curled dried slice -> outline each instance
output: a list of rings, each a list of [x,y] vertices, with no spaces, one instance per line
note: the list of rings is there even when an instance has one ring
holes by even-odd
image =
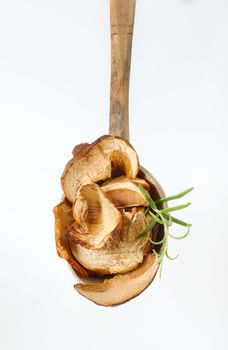
[[[116,183],[129,181],[129,178],[123,175],[121,176],[120,176],[106,180],[103,184],[103,186],[112,184]],[[130,180],[134,183],[134,184],[143,186],[148,192],[150,188],[150,184],[144,179],[138,177]]]
[[[71,252],[69,245],[69,243],[64,236],[64,233],[69,226],[74,220],[72,213],[71,203],[64,201],[53,208],[55,219],[55,235],[56,247],[58,255],[62,258],[66,260],[80,277],[87,277],[92,274],[88,271],[76,261],[75,261],[74,257]]]
[[[81,186],[78,192],[78,195],[73,208],[73,215],[76,221],[65,233],[65,237],[89,249],[99,249],[104,245],[111,235],[114,230],[118,230],[121,225],[121,214],[110,201],[102,191],[98,185],[94,184],[86,184],[88,185]]]
[[[104,274],[124,273],[135,269],[143,260],[144,256],[148,251],[150,245],[148,242],[146,237],[138,238],[138,234],[143,231],[148,224],[144,215],[144,210],[133,210],[129,212],[123,212],[122,217],[122,224],[121,231],[117,234],[112,234],[112,236],[101,249],[90,250],[83,247],[82,246],[71,241],[71,250],[74,256],[82,265],[90,270]]]
[[[158,261],[157,257],[153,254],[148,254],[145,258],[143,262],[137,269],[125,274],[116,274],[113,278],[109,279],[99,282],[94,282],[83,284],[77,284],[73,287],[82,295],[99,305],[107,306],[116,305],[127,301],[131,299],[139,294],[151,283],[155,276],[158,268]]]
[[[137,153],[129,143],[120,138],[112,136],[103,136],[91,144],[81,144],[76,147],[73,152],[73,158],[67,165],[61,179],[62,188],[66,197],[70,202],[74,202],[77,196],[78,188],[82,185],[88,183],[97,182],[111,178],[113,169],[121,169],[126,175],[128,177],[132,179],[136,177],[139,170],[139,165]]]
[[[135,181],[131,181],[127,178],[121,176],[105,182],[102,186],[101,189],[117,208],[122,208],[142,206],[149,206],[145,198],[138,187],[139,182],[144,183],[144,180],[140,181],[137,181],[137,185]]]

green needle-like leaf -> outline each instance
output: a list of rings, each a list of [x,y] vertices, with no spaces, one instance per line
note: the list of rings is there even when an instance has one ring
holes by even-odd
[[[156,223],[156,222],[154,219],[144,230],[144,231],[137,236],[140,238],[144,236],[152,230]]]
[[[150,206],[149,208],[148,206],[144,213],[145,216],[147,216],[150,210]]]
[[[157,253],[155,249],[154,248],[152,252],[156,255],[156,256],[158,260],[158,264],[160,264],[162,261],[163,255],[158,253]]]
[[[161,252],[159,253],[156,252],[155,249],[152,250],[158,259],[159,269],[160,269],[159,274],[161,278],[161,274],[162,276],[163,260],[164,256],[171,260],[177,259],[179,255],[173,257],[169,256],[168,251],[168,237],[178,240],[178,239],[182,239],[188,236],[190,229],[191,224],[189,224],[170,215],[169,213],[175,211],[183,209],[187,207],[191,204],[190,202],[185,204],[159,210],[156,205],[157,204],[162,203],[182,197],[188,193],[193,190],[193,187],[186,190],[182,192],[175,196],[168,197],[160,199],[155,202],[153,200],[145,189],[139,184],[139,188],[142,193],[150,206],[145,210],[145,216],[150,215],[153,217],[153,220],[138,237],[142,237],[146,235],[149,241],[154,245],[158,245],[162,244]],[[149,234],[157,222],[158,223],[164,226],[164,236],[161,240],[157,242],[150,238]],[[180,236],[174,236],[169,233],[169,227],[173,224],[171,223],[175,223],[187,227],[187,232]]]
[[[153,241],[149,236],[148,239],[151,243],[155,245],[159,245],[163,243],[165,241],[166,237],[164,235],[163,239],[158,242],[157,241]]]
[[[174,257],[169,256],[168,251],[166,250],[165,254],[168,259],[171,260],[176,260],[179,256],[179,254],[178,254]]]
[[[182,205],[180,205],[176,206],[168,208],[167,208],[160,210],[160,213],[168,213],[170,212],[179,210],[183,209],[187,207],[192,203],[190,202]]]
[[[164,217],[167,221],[167,225],[168,227],[172,225],[172,216],[170,214],[166,214],[166,217],[164,214]]]
[[[189,234],[190,232],[190,226],[189,226],[186,233],[184,235],[180,236],[174,236],[170,234],[168,235],[172,238],[178,240],[186,238]]]
[[[187,223],[172,216],[168,214],[163,214],[166,219],[170,219],[168,218],[171,217],[173,223],[179,224],[179,225],[187,227],[192,226],[192,224]]]
[[[153,210],[157,210],[156,204],[155,203],[146,190],[140,185],[138,186],[142,194],[143,194],[149,205]]]
[[[150,210],[149,213],[153,218],[155,221],[161,224],[164,224],[164,222],[158,218],[158,213],[157,215],[153,214]]]
[[[159,199],[156,201],[154,202],[157,204],[163,203],[169,201],[174,200],[180,198],[184,196],[188,193],[192,191],[195,188],[193,187],[190,188],[176,195],[174,195],[172,196]]]
[[[163,277],[162,276],[163,266],[163,261],[161,261],[159,274],[159,278]]]
[[[153,249],[153,253],[155,254],[158,259],[159,259],[160,255],[161,254],[157,253],[155,249]]]

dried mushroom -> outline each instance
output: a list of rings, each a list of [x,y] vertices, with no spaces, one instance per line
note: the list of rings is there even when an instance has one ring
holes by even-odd
[[[73,159],[67,164],[62,177],[62,187],[66,198],[63,203],[54,208],[55,217],[56,245],[58,254],[70,264],[83,283],[76,285],[74,289],[89,299],[101,305],[115,305],[131,299],[145,289],[152,280],[158,268],[157,256],[151,250],[152,246],[148,238],[153,237],[151,229],[146,236],[139,237],[151,224],[153,220],[152,216],[145,216],[145,210],[148,206],[147,199],[139,189],[140,185],[148,195],[153,185],[139,168],[138,158],[136,152],[130,144],[118,137],[110,136],[105,136],[90,144],[80,144],[73,150]],[[121,176],[115,177],[118,173],[126,174]],[[109,277],[104,280],[104,275]]]
[[[129,178],[123,175],[121,176],[115,177],[107,180],[101,185],[104,186],[109,185],[117,183],[129,181]],[[131,179],[131,183],[132,182],[138,186],[139,185],[143,186],[148,192],[150,188],[150,184],[146,180],[142,178],[137,177],[133,179]]]
[[[140,210],[133,209],[132,211],[123,211],[122,216],[123,217],[121,231],[118,233],[114,233],[111,237],[101,249],[91,250],[84,248],[81,244],[76,244],[72,241],[70,245],[72,253],[77,261],[78,261],[85,267],[90,270],[105,274],[124,273],[133,270],[143,261],[144,255],[148,252],[149,246],[147,238],[143,237],[139,239],[138,236],[139,232],[143,232],[149,222],[145,217],[144,210],[140,209]]]
[[[121,226],[121,214],[109,200],[97,184],[88,184],[87,185],[81,186],[78,192],[78,196],[73,207],[73,215],[76,220],[67,230],[65,233],[66,238],[89,249],[99,249],[104,245],[114,231],[118,231]]]
[[[111,178],[113,169],[120,169],[125,173],[128,178],[135,178],[139,170],[139,165],[137,153],[129,143],[117,137],[111,136],[103,136],[91,144],[82,144],[76,147],[73,153],[73,159],[68,162],[61,179],[62,188],[65,195],[68,200],[73,203],[77,196],[78,188],[82,185],[89,183],[94,183]]]
[[[55,236],[56,246],[57,252],[59,256],[67,261],[75,271],[79,277],[87,277],[92,274],[77,262],[72,254],[71,250],[69,246],[69,243],[64,236],[64,234],[68,227],[73,223],[74,219],[72,214],[72,210],[71,206],[68,201],[63,201],[53,209],[55,218]]]
[[[82,295],[87,298],[99,305],[107,306],[116,305],[120,304],[131,299],[141,293],[151,283],[155,276],[159,266],[158,264],[158,260],[155,254],[148,254],[144,259],[143,263],[136,269],[128,273],[124,274],[116,274],[113,278],[109,279],[99,282],[92,282],[83,284],[81,283],[74,286],[77,291]]]
[[[131,181],[125,177],[118,177],[104,183],[101,187],[102,190],[117,208],[122,208],[142,206],[147,206],[148,204],[145,198],[139,189],[138,184],[148,184],[140,181],[138,181],[142,179],[136,179]]]

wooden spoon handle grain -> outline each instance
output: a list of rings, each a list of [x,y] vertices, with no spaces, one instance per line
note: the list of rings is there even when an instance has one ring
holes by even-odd
[[[111,34],[111,80],[110,103],[110,111],[109,134],[112,135],[119,136],[129,141],[129,118],[128,111],[129,89],[130,66],[131,60],[131,53],[133,30],[134,24],[135,6],[136,0],[110,0]]]

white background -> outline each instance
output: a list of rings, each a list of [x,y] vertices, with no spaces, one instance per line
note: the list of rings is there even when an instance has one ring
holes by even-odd
[[[1,185],[0,304],[0,348],[4,350],[116,349],[189,349],[224,350],[228,348],[228,308],[227,209],[228,93],[228,51],[227,47],[228,29],[228,0],[139,0],[137,5],[132,63],[130,102],[131,141],[137,150],[142,164],[158,178],[167,194],[173,194],[194,184],[196,190],[189,197],[193,204],[178,216],[193,223],[191,235],[185,241],[170,241],[170,254],[181,253],[176,262],[166,261],[162,279],[157,278],[143,294],[129,303],[113,308],[101,308],[78,295],[73,288],[75,281],[65,262],[57,257],[55,250],[52,207],[57,203],[61,195],[59,178],[75,144],[82,142],[91,142],[108,131],[110,58],[109,17],[109,1],[101,0],[6,0],[0,1],[0,118]]]

